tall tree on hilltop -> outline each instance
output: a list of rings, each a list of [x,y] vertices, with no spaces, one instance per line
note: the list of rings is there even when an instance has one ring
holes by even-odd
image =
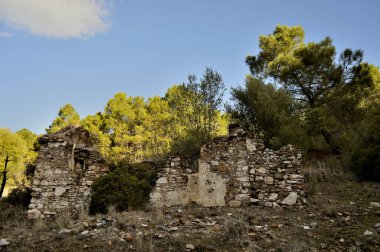
[[[223,100],[222,100],[225,90],[224,83],[220,74],[211,68],[206,68],[205,72],[199,82],[195,75],[188,75],[188,82],[181,85],[174,86],[167,91],[165,98],[173,112],[173,140],[172,150],[182,153],[192,154],[196,154],[199,150],[200,145],[208,141],[217,134],[225,133],[226,131],[222,129],[227,123],[228,117],[221,114],[220,110]]]
[[[49,134],[54,133],[69,125],[79,125],[80,123],[80,117],[76,110],[75,109],[71,104],[67,104],[60,108],[58,115],[54,120],[50,126],[45,131]]]
[[[335,48],[332,44],[332,40],[328,37],[317,43],[316,42],[304,43],[304,32],[301,26],[290,27],[278,25],[272,34],[260,36],[259,43],[260,51],[257,56],[247,56],[246,62],[254,76],[268,77],[272,78],[281,85],[298,99],[306,103],[308,107],[313,108],[327,102],[332,89],[337,86],[343,84],[352,77],[353,70],[361,63],[363,54],[361,50],[354,51],[347,49],[341,54],[339,64],[335,58],[336,55]]]
[[[211,135],[214,130],[216,126],[215,123],[217,115],[217,111],[220,109],[223,102],[223,96],[226,89],[221,75],[215,71],[211,68],[207,67],[203,76],[200,83],[200,92],[203,103],[205,107],[205,118],[206,122],[205,122],[208,134]]]
[[[246,79],[244,87],[239,87],[231,89],[232,100],[232,104],[226,106],[227,110],[235,120],[241,123],[243,127],[250,131],[255,132],[261,136],[266,144],[273,148],[277,148],[289,143],[300,145],[301,140],[303,140],[303,130],[294,131],[294,128],[301,126],[300,113],[298,103],[283,89],[277,89],[271,84],[266,84],[261,80],[249,75]]]
[[[326,110],[326,105],[342,98],[337,96],[336,91],[352,82],[355,78],[355,74],[362,65],[363,52],[360,50],[353,51],[350,49],[345,49],[338,59],[336,59],[336,52],[331,39],[328,37],[319,42],[304,43],[304,32],[301,26],[290,27],[278,25],[272,34],[268,35],[260,36],[259,43],[260,51],[257,56],[247,56],[246,61],[253,75],[271,79],[280,85],[296,99],[300,101],[304,108],[306,122],[310,134],[321,135],[329,146],[334,146],[334,139],[338,133],[337,123],[335,119],[329,115],[331,111]]]

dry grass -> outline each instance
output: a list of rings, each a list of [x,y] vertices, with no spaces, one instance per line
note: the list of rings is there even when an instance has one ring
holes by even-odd
[[[375,208],[369,209],[370,201],[380,201],[380,184],[372,183],[359,183],[351,180],[349,175],[344,174],[344,170],[337,170],[336,166],[320,163],[308,168],[314,176],[315,181],[308,180],[307,187],[314,183],[314,194],[309,193],[309,205],[303,209],[292,208],[283,210],[276,210],[265,208],[229,208],[225,207],[213,208],[204,208],[197,206],[190,206],[178,208],[151,208],[149,212],[133,211],[118,213],[111,206],[108,215],[88,216],[84,213],[80,216],[79,220],[71,220],[68,215],[63,215],[54,221],[34,222],[28,221],[25,217],[25,211],[5,204],[0,204],[0,237],[11,238],[10,251],[144,251],[184,251],[186,244],[193,244],[196,251],[230,252],[237,251],[268,251],[274,252],[297,251],[348,251],[352,246],[356,249],[351,251],[380,251],[380,236],[374,229],[374,224],[379,222],[380,210]],[[86,221],[90,224],[91,233],[96,229],[100,232],[93,236],[83,239],[79,239],[79,234],[59,236],[57,231],[61,228],[73,229],[76,223]],[[365,230],[370,230],[375,232],[374,236],[370,239],[362,236]],[[97,222],[107,221],[107,225],[96,227]],[[119,239],[126,239],[128,233],[134,238],[128,242]],[[200,226],[199,222],[207,223],[216,222],[211,225]],[[178,228],[174,231],[166,230],[173,227]],[[313,228],[304,229],[305,224]],[[342,221],[349,216],[347,223]],[[312,227],[312,223],[316,223],[317,227]]]

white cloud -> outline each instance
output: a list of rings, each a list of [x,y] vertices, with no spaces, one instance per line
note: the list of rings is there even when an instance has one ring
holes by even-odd
[[[11,33],[4,31],[0,31],[0,37],[5,38],[9,38],[13,35]]]
[[[0,0],[0,20],[8,25],[21,30],[25,30],[33,34],[53,38],[62,38],[64,39],[90,37],[97,33],[106,31],[109,26],[107,18],[109,13],[104,0]]]

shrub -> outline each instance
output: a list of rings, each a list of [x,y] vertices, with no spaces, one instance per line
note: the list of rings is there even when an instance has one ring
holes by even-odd
[[[25,208],[28,208],[32,196],[31,195],[32,190],[29,187],[21,186],[20,187],[13,189],[9,194],[6,200],[6,202],[15,206],[21,206]]]
[[[307,139],[301,118],[300,104],[294,99],[283,89],[279,89],[271,84],[265,84],[262,79],[258,79],[252,76],[247,76],[244,87],[233,88],[231,92],[232,98],[232,105],[227,105],[226,108],[231,115],[232,119],[240,123],[246,130],[257,133],[263,138],[265,145],[271,148],[277,149],[286,144],[290,143],[303,147],[307,145]]]
[[[375,113],[373,113],[368,123],[368,127],[365,133],[364,139],[362,144],[358,145],[354,150],[352,154],[351,161],[351,169],[358,175],[359,179],[373,181],[380,181],[380,125],[380,107]]]
[[[114,206],[118,212],[130,209],[142,209],[149,200],[150,192],[154,185],[156,175],[154,165],[144,163],[133,165],[120,164],[106,175],[95,180],[92,186],[92,194],[90,206],[90,214],[101,213],[107,213],[110,206]]]

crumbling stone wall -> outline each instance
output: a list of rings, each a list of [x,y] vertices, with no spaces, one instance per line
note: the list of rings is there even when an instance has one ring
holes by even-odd
[[[184,166],[181,158],[177,157],[169,159],[165,166],[160,172],[156,187],[151,196],[152,202],[158,205],[172,206],[177,205],[184,205],[194,202],[206,206],[221,206],[228,205],[232,207],[237,207],[243,205],[259,205],[273,208],[292,205],[299,206],[304,204],[304,179],[301,170],[301,151],[289,144],[276,151],[265,148],[262,140],[255,136],[249,135],[237,125],[230,125],[230,136],[217,138],[202,147],[197,165],[189,167]]]
[[[38,141],[40,145],[39,154],[36,164],[36,168],[31,189],[32,189],[32,198],[29,206],[28,217],[33,219],[40,218],[49,218],[61,212],[65,212],[73,216],[78,216],[82,211],[87,212],[90,198],[90,188],[95,178],[108,171],[108,167],[95,148],[96,141],[86,130],[81,127],[69,126],[56,133],[42,136]]]

